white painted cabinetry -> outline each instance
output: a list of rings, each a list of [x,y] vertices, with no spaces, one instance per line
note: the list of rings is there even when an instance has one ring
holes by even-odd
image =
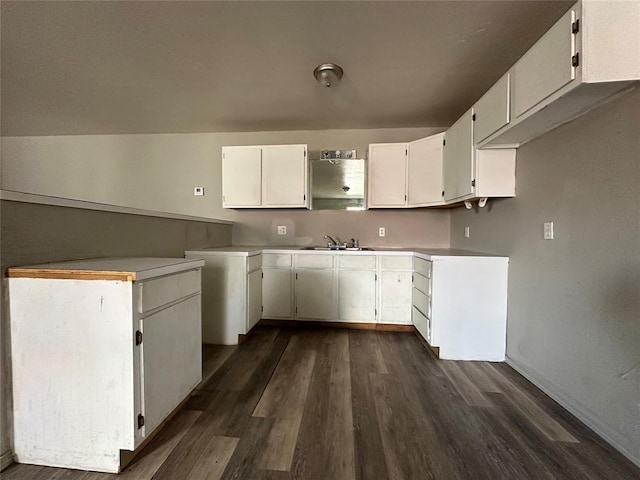
[[[640,79],[640,42],[638,38],[638,25],[640,17],[640,1],[613,1],[583,0],[578,2],[528,51],[520,59],[510,70],[510,120],[508,124],[484,138],[476,137],[482,148],[517,147],[545,133],[591,109],[617,92],[624,90]]]
[[[334,255],[295,255],[295,291],[296,319],[310,319],[331,320],[336,318],[336,291],[334,265]]]
[[[471,108],[446,132],[445,137],[443,174],[444,178],[444,198],[447,203],[454,203],[475,198],[492,197],[515,197],[515,170],[516,150],[511,148],[500,149],[478,150],[474,144],[474,112]]]
[[[270,319],[292,319],[293,317],[293,262],[291,254],[279,254],[263,253],[263,271],[262,296],[263,308],[262,317]]]
[[[432,257],[431,266],[416,265],[416,272],[413,301],[414,325],[431,346],[439,350],[439,357],[444,359],[465,360],[504,361],[506,345],[506,334],[508,257],[485,257],[457,256],[455,257]],[[430,274],[431,278],[419,280],[419,276],[426,277]]]
[[[412,255],[403,256],[391,255],[379,255],[379,262],[380,280],[379,299],[380,309],[378,323],[402,324],[411,324],[412,279]]]
[[[337,318],[341,321],[350,322],[374,322],[377,316],[376,295],[377,269],[377,258],[373,256],[358,256],[336,255],[338,281],[337,284],[338,306]]]
[[[406,166],[407,156],[407,145],[403,143],[394,143],[390,144],[369,144],[368,171],[368,208],[396,208],[405,207],[407,200],[406,184],[407,178]]]
[[[14,452],[18,462],[117,473],[122,465],[121,451],[136,450],[190,393],[201,380],[201,260],[138,258],[111,259],[107,258],[8,269],[12,351],[17,361],[13,362]]]
[[[189,259],[204,259],[204,266],[202,274],[203,298],[202,339],[205,344],[235,345],[239,343],[239,336],[246,334],[261,319],[262,296],[262,257],[259,250],[250,254],[234,252],[222,253],[217,249],[185,251],[185,257]]]
[[[268,146],[222,146],[223,208],[289,208],[308,207],[308,166],[306,145],[272,145]]]
[[[510,84],[511,74],[507,73],[486,93],[476,103],[473,108],[475,117],[474,132],[474,143],[478,144],[495,132],[509,123],[510,119]]]
[[[374,144],[369,144],[369,183],[368,187],[369,197],[368,208],[400,208],[443,205],[442,189],[443,139],[444,134],[438,134],[408,143]]]

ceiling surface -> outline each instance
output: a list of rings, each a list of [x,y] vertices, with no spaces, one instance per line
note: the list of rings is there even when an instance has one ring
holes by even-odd
[[[1,7],[1,122],[3,136],[80,134],[257,131],[448,126],[472,104],[574,3],[563,1],[386,1],[213,2],[163,1],[18,2],[4,0]],[[344,68],[344,76],[339,85],[324,89],[313,78],[314,67],[323,62],[335,62]]]

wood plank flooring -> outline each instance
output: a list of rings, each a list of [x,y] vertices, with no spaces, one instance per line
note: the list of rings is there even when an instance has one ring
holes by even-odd
[[[294,480],[507,479],[512,480],[537,479],[639,480],[640,470],[506,364],[436,360],[413,333],[317,328],[284,329],[260,326],[238,347],[205,346],[203,357],[203,380],[185,406],[122,474],[114,475],[17,464],[1,473],[2,480],[108,480],[118,478],[129,480],[204,480],[255,479]]]

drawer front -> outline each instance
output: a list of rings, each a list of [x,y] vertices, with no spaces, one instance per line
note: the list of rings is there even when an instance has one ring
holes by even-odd
[[[312,254],[306,255],[296,255],[296,267],[305,268],[333,268],[333,255],[316,255]]]
[[[292,255],[288,254],[262,254],[262,266],[267,267],[292,268]]]
[[[413,291],[413,306],[419,310],[429,319],[431,315],[431,306],[430,297],[426,295],[418,290],[414,288]]]
[[[360,256],[349,254],[342,255],[337,255],[338,266],[339,268],[360,269],[376,269],[376,257],[371,255],[372,256]]]
[[[431,294],[431,279],[428,278],[418,273],[414,273],[414,288],[418,290],[424,294],[430,296]]]
[[[413,307],[412,310],[412,320],[414,325],[419,332],[427,341],[427,342],[431,343],[430,326],[430,322],[428,318],[423,315],[417,308]]]
[[[247,271],[250,272],[260,269],[262,266],[262,255],[256,255],[248,257],[247,264]]]
[[[383,269],[413,270],[412,256],[384,256],[383,254],[381,265]]]
[[[165,305],[179,299],[201,291],[201,270],[197,269],[179,273],[163,277],[142,282],[139,287],[139,300],[138,309],[139,313],[143,313]]]
[[[432,262],[427,260],[422,259],[414,256],[413,262],[414,270],[418,273],[428,278],[431,278],[432,270]]]

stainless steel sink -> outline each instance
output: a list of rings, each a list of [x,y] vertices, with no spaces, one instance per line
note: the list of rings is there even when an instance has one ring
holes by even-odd
[[[302,250],[307,250],[328,251],[373,251],[373,249],[368,247],[338,247],[316,246],[311,246],[307,247],[303,247]]]

